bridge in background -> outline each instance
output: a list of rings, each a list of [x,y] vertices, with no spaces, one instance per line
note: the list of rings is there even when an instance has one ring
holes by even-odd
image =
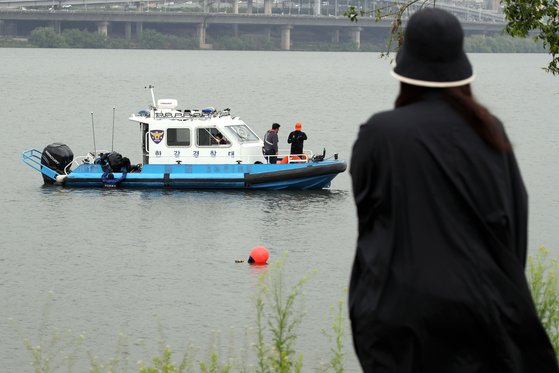
[[[47,10],[0,9],[0,34],[26,36],[33,28],[44,26],[52,27],[59,32],[68,28],[75,28],[93,30],[108,36],[122,36],[128,39],[140,37],[144,27],[156,29],[163,28],[182,29],[186,33],[196,34],[201,49],[208,49],[212,47],[205,41],[208,28],[223,30],[229,30],[235,36],[239,35],[240,30],[249,30],[253,32],[264,33],[270,38],[272,32],[279,33],[282,50],[289,50],[291,46],[291,31],[304,30],[323,35],[328,34],[331,42],[339,43],[341,37],[347,37],[359,49],[363,35],[368,38],[375,34],[385,39],[391,27],[391,20],[376,21],[371,17],[360,17],[357,23],[350,22],[348,18],[343,16],[301,15],[277,14],[272,13],[272,0],[264,0],[264,13],[254,14],[252,10],[239,14],[239,0],[233,0],[231,13],[163,11],[140,7],[133,11],[90,9],[68,10],[70,9]],[[501,32],[505,24],[501,13],[452,7],[448,9],[460,17],[466,34],[493,34]],[[78,3],[89,2],[99,4],[100,0],[73,0],[64,3]],[[19,0],[18,4],[23,2],[34,3],[46,3],[38,0]],[[117,3],[116,0],[109,0],[106,2]],[[6,5],[7,0],[0,0]]]

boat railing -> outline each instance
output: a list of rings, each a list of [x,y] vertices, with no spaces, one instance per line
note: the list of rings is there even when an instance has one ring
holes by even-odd
[[[25,150],[22,154],[22,161],[30,167],[40,172],[42,166],[40,161],[42,156],[42,152],[36,149],[27,149],[29,150]]]
[[[314,156],[314,153],[310,150],[306,150],[301,154],[291,154],[289,150],[284,150],[280,149],[277,156],[278,162],[283,164],[288,163],[309,163]]]
[[[152,160],[151,164],[232,164],[231,160],[233,159],[235,163],[243,164],[266,163],[269,156],[261,155],[242,155],[238,156],[224,155],[216,155],[218,154],[209,156],[207,155],[189,156],[185,157],[163,156],[157,157],[149,156]],[[303,154],[290,154],[290,150],[280,150],[276,156],[278,164],[299,164],[311,162],[314,156],[313,152],[309,150],[305,150]],[[152,162],[156,160],[156,163]]]
[[[187,109],[183,110],[179,109],[156,109],[153,113],[154,119],[192,119],[196,118],[201,119],[207,119],[213,117],[221,117],[230,115],[230,109],[216,110],[212,108],[207,108],[199,110],[191,110]],[[131,116],[139,116],[146,117],[145,113],[141,115],[134,114]]]
[[[27,150],[22,153],[22,160],[25,164],[43,174],[49,177],[54,180],[55,180],[58,173],[46,166],[41,164],[42,152],[38,150],[33,148]]]
[[[111,152],[108,150],[99,150],[95,152],[97,153],[91,152],[90,152],[86,155],[82,156],[78,156],[74,158],[72,162],[65,167],[65,174],[68,175],[70,170],[73,168],[77,168],[79,165],[84,164],[94,164],[96,159],[100,157],[102,154]]]

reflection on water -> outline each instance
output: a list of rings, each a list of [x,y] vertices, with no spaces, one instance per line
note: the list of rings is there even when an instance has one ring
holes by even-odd
[[[268,271],[269,266],[267,265],[248,265],[248,271],[252,277],[258,278],[263,275],[267,273]]]

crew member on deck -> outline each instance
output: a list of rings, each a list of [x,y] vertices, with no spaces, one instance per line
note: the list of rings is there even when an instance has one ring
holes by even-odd
[[[273,123],[272,128],[267,131],[264,137],[264,154],[266,158],[270,164],[277,164],[278,144],[278,132],[281,125],[277,123]]]
[[[290,133],[288,137],[287,141],[291,146],[290,155],[296,155],[300,156],[304,154],[303,151],[303,142],[307,139],[307,135],[301,131],[302,125],[299,121],[295,125],[295,130]]]

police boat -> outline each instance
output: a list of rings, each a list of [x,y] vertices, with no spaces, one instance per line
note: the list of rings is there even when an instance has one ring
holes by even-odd
[[[273,190],[290,189],[300,190],[328,188],[336,175],[346,170],[347,164],[335,154],[327,157],[326,151],[315,155],[310,149],[299,155],[279,154],[277,164],[269,164],[263,154],[263,142],[248,125],[239,118],[231,114],[230,109],[218,110],[210,107],[200,110],[180,110],[176,99],[160,99],[156,102],[152,91],[153,105],[148,109],[131,115],[129,119],[138,124],[141,130],[142,164],[132,165],[129,159],[114,151],[105,152],[95,150],[84,156],[76,157],[67,145],[60,143],[49,144],[41,151],[33,148],[23,152],[22,159],[24,163],[41,173],[44,183],[72,187],[165,188],[206,189],[269,189]]]

